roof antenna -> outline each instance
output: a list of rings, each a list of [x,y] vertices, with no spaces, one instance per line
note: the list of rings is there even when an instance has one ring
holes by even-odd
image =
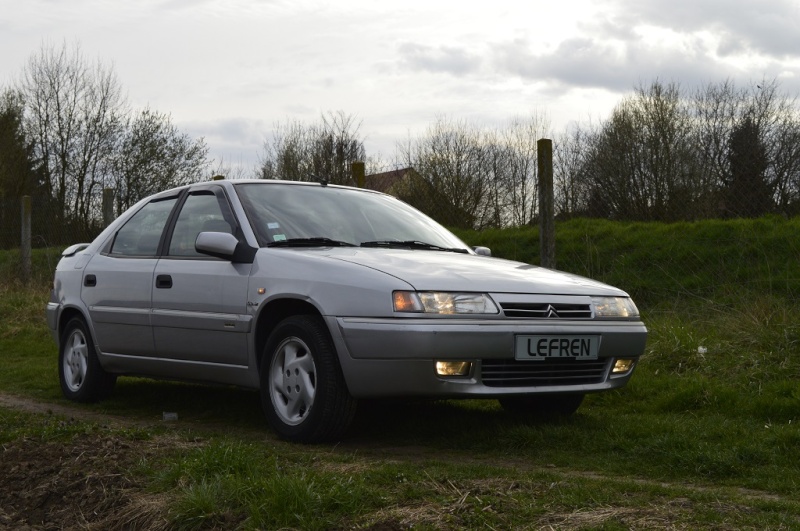
[[[323,187],[327,186],[329,182],[327,178],[323,177],[317,177],[317,178],[319,182]]]

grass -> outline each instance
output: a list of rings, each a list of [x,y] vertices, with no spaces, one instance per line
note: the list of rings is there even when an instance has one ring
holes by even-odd
[[[145,454],[130,471],[150,493],[169,497],[165,510],[171,528],[309,529],[498,528],[642,529],[647,528],[740,529],[790,529],[800,527],[800,357],[797,350],[800,339],[800,220],[766,218],[667,225],[575,220],[558,225],[558,268],[592,276],[624,288],[635,296],[649,330],[647,353],[627,388],[589,397],[574,418],[547,424],[525,424],[505,414],[494,401],[378,402],[361,410],[351,433],[338,445],[300,446],[280,443],[266,427],[253,391],[122,377],[111,400],[80,409],[98,415],[116,415],[151,424],[119,434],[131,440],[170,440],[157,452]],[[31,397],[53,404],[61,403],[55,364],[55,346],[43,322],[49,254],[42,250],[34,255],[36,281],[29,288],[17,283],[1,286],[0,311],[0,392]],[[52,417],[0,410],[0,442],[7,444],[25,438],[68,440],[105,430],[91,423],[61,423]],[[460,234],[469,244],[491,246],[494,254],[536,263],[535,229]],[[176,411],[181,419],[170,428],[158,421],[163,411]],[[0,253],[0,269],[14,262],[8,253]]]
[[[647,308],[679,304],[683,312],[686,306],[711,302],[718,304],[734,304],[752,293],[769,294],[794,302],[800,299],[800,271],[797,263],[800,256],[800,218],[788,219],[776,216],[749,220],[709,220],[693,223],[686,222],[670,224],[580,219],[557,223],[556,242],[556,268],[586,276],[612,284],[628,291],[641,307]],[[539,264],[538,228],[533,227],[505,230],[459,231],[458,235],[469,244],[491,247],[494,255],[534,264]]]

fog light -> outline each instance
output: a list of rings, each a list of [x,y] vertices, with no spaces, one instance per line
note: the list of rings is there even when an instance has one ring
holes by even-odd
[[[463,361],[438,361],[435,363],[437,375],[442,376],[447,376],[451,377],[456,376],[466,376],[470,373],[472,364],[471,362]]]
[[[617,359],[612,370],[612,373],[617,374],[625,373],[630,371],[633,367],[635,363],[635,359]]]

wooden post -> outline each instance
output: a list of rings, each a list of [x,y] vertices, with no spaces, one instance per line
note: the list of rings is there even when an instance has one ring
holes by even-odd
[[[537,143],[538,169],[540,237],[540,265],[551,269],[556,267],[555,253],[554,198],[552,153],[553,155],[552,139],[539,139]]]
[[[5,248],[9,243],[13,248],[13,234],[7,234],[5,228],[8,226],[6,220],[6,211],[5,192],[2,190],[0,190],[0,227],[2,227],[2,234],[0,237],[0,249]]]
[[[365,188],[365,163],[361,161],[354,161],[351,165],[353,179],[356,184],[359,188]]]
[[[31,213],[32,209],[30,196],[23,196],[21,203],[21,270],[23,282],[28,283],[31,277],[32,261],[32,249]]]
[[[112,188],[104,188],[102,198],[103,227],[107,227],[115,219],[114,212],[114,194],[115,190]]]

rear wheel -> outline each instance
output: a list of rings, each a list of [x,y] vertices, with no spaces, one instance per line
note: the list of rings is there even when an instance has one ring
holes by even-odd
[[[80,402],[93,402],[110,396],[116,381],[116,375],[107,373],[99,363],[93,341],[85,323],[82,318],[74,317],[67,324],[61,337],[59,355],[59,375],[62,392],[66,398]]]
[[[269,337],[263,354],[260,379],[262,407],[269,423],[281,438],[296,442],[309,443],[336,439],[342,435],[351,424],[355,411],[356,401],[350,396],[343,378],[334,347],[323,322],[315,316],[300,315],[287,318],[278,325]]]
[[[533,420],[547,420],[570,416],[575,413],[581,404],[585,395],[581,393],[568,394],[527,395],[506,397],[499,399],[500,405],[511,414]]]

